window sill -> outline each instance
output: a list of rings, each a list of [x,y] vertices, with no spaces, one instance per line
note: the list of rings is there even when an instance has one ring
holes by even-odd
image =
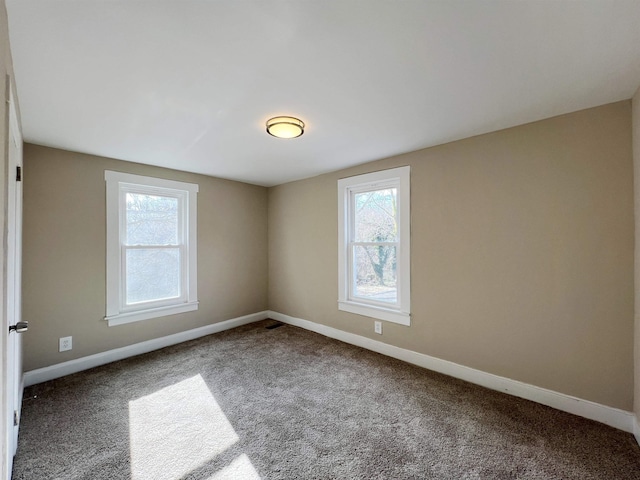
[[[185,303],[177,305],[166,306],[148,309],[139,311],[122,313],[115,315],[103,317],[108,321],[109,328],[110,327],[135,322],[165,316],[188,312],[197,310],[199,304],[196,300],[195,302]]]
[[[356,314],[374,318],[391,322],[406,326],[410,326],[410,319],[411,317],[409,313],[402,312],[395,310],[387,309],[353,302],[339,301],[338,306],[339,310],[345,311]]]

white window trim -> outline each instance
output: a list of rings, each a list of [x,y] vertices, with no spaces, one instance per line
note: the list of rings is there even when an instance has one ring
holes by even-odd
[[[198,309],[197,288],[197,199],[198,185],[194,184],[106,170],[105,174],[106,188],[106,229],[107,233],[106,270],[106,314],[105,318],[110,326],[118,325],[196,310]],[[187,276],[183,281],[181,297],[171,301],[152,302],[134,307],[124,307],[124,284],[122,270],[122,238],[124,231],[122,224],[124,220],[122,191],[132,191],[140,188],[146,191],[157,189],[159,193],[170,191],[174,195],[182,199],[184,210],[182,221],[186,223],[183,229],[185,237],[183,240],[186,246],[187,266]]]
[[[342,179],[338,180],[338,221],[339,249],[338,253],[339,289],[338,308],[340,310],[408,326],[410,325],[410,207],[410,167],[406,166]],[[350,257],[349,253],[350,227],[347,223],[350,218],[351,198],[351,192],[365,191],[373,187],[390,185],[394,181],[398,187],[398,215],[399,237],[397,256],[397,271],[398,301],[397,308],[381,305],[376,302],[371,302],[350,298],[350,269],[348,264]]]

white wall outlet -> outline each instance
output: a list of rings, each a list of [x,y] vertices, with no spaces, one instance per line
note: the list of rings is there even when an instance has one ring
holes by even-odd
[[[375,333],[380,334],[382,334],[382,325],[381,321],[374,321],[374,329]]]
[[[59,352],[67,351],[72,349],[72,336],[67,336],[69,337],[61,337],[59,340]]]

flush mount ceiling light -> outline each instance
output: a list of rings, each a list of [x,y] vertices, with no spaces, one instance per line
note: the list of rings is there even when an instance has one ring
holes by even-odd
[[[278,138],[295,138],[301,136],[304,132],[305,123],[296,118],[287,116],[277,116],[266,121],[266,131],[271,135]]]

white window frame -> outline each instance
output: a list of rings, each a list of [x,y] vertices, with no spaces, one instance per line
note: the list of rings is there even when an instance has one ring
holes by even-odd
[[[342,179],[338,180],[338,222],[339,244],[338,262],[339,278],[339,291],[338,306],[340,310],[408,326],[411,318],[410,303],[410,167],[406,166]],[[353,203],[354,194],[393,187],[397,188],[398,240],[396,254],[397,262],[396,266],[398,303],[392,306],[385,303],[368,300],[353,295],[353,271],[352,246],[355,233]]]
[[[197,199],[198,185],[194,184],[105,170],[106,190],[106,313],[105,320],[112,326],[191,311],[198,310],[197,287]],[[125,304],[125,271],[126,197],[126,193],[138,193],[173,197],[178,199],[179,208],[178,217],[182,234],[178,240],[178,244],[181,254],[181,293],[179,297],[130,305]]]

